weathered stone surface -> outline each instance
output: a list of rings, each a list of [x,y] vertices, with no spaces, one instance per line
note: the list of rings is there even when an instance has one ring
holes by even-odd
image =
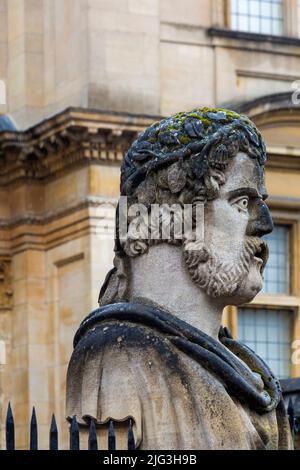
[[[221,326],[222,311],[228,305],[239,305],[251,301],[261,289],[263,272],[268,256],[267,244],[261,238],[273,230],[272,218],[265,202],[267,195],[264,176],[266,158],[265,145],[258,130],[248,118],[224,109],[199,108],[189,113],[181,113],[153,124],[134,142],[124,158],[121,170],[121,195],[127,197],[129,207],[128,236],[124,239],[119,236],[122,218],[118,212],[114,270],[110,272],[100,293],[100,308],[89,315],[81,324],[74,338],[74,350],[69,364],[67,380],[67,417],[76,415],[84,425],[91,416],[105,429],[110,419],[124,423],[133,418],[136,444],[140,449],[291,449],[292,441],[279,382],[265,363],[250,349],[234,340]],[[183,211],[185,204],[192,205],[194,217],[188,230],[184,230],[180,239],[175,237],[175,217],[169,221],[172,228],[168,237],[151,238],[147,230],[147,220],[161,201],[162,186],[170,206],[177,199],[177,210]],[[144,204],[134,216],[129,210],[137,202]],[[200,204],[203,209],[203,217],[200,221],[194,216]],[[164,213],[160,213],[159,224],[163,222]]]
[[[0,105],[0,112],[8,112],[12,114],[22,129],[70,106],[78,106],[157,115],[166,115],[179,109],[190,109],[199,103],[210,106],[220,103],[238,102],[276,92],[291,91],[291,83],[299,78],[299,49],[296,44],[275,44],[271,41],[242,40],[237,37],[212,37],[207,33],[210,27],[230,30],[230,10],[224,1],[188,0],[184,3],[179,0],[167,0],[110,2],[99,0],[63,0],[59,1],[0,0],[0,79],[6,80],[8,92],[7,106]],[[297,16],[290,7],[284,21],[286,35],[293,39],[298,35]]]
[[[12,289],[11,266],[11,260],[6,258],[0,258],[0,309],[7,309],[11,308],[12,304],[12,293],[13,295]]]
[[[5,342],[6,364],[0,365],[0,432],[1,446],[5,446],[5,418],[7,403],[11,401],[16,421],[16,447],[28,448],[28,427],[32,403],[36,407],[39,426],[39,446],[45,450],[48,446],[48,428],[53,411],[56,416],[60,434],[60,447],[69,447],[68,425],[65,421],[65,398],[67,364],[72,350],[72,340],[77,327],[87,311],[97,306],[98,289],[113,259],[113,237],[115,209],[119,192],[119,162],[124,152],[140,131],[152,121],[142,117],[128,117],[101,112],[72,109],[55,116],[33,128],[23,132],[14,130],[1,135],[0,151],[0,341]],[[100,255],[101,263],[96,262]]]

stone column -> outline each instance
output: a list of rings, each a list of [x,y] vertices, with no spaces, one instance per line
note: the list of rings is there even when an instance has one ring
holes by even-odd
[[[13,275],[14,297],[12,315],[12,335],[13,339],[11,353],[11,360],[8,366],[11,371],[10,397],[12,404],[15,419],[16,435],[16,443],[19,448],[27,448],[29,443],[29,425],[32,406],[36,407],[38,415],[39,433],[45,437],[49,428],[49,419],[51,404],[49,391],[53,381],[51,368],[47,367],[49,365],[50,339],[52,334],[51,319],[47,316],[45,300],[46,296],[45,269],[45,255],[43,251],[29,249],[13,255]],[[46,445],[40,439],[40,445]]]

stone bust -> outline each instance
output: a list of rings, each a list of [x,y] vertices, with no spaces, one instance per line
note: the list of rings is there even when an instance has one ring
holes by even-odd
[[[180,113],[155,123],[139,135],[125,156],[121,170],[121,197],[117,212],[114,268],[108,273],[99,297],[100,308],[90,314],[81,324],[74,338],[74,351],[68,368],[67,385],[67,417],[75,415],[83,425],[94,419],[98,425],[100,434],[111,420],[116,424],[118,448],[124,445],[128,420],[132,419],[136,446],[141,449],[288,449],[293,447],[279,383],[264,361],[246,346],[233,339],[227,329],[222,327],[222,311],[226,305],[238,305],[251,301],[262,288],[263,272],[268,256],[268,247],[262,237],[273,230],[272,219],[265,201],[267,197],[264,176],[266,149],[259,131],[247,117],[225,109],[198,108],[191,112]],[[178,227],[183,228],[183,210],[189,207],[190,223],[178,234]],[[165,234],[164,219],[168,214],[169,231]]]

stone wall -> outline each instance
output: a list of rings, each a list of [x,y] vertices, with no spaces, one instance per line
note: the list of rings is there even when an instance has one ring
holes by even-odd
[[[92,309],[96,308],[99,290],[107,272],[112,266],[114,240],[114,214],[119,191],[119,163],[125,151],[140,130],[150,124],[150,119],[125,115],[116,115],[78,110],[69,110],[28,131],[2,134],[0,144],[0,260],[0,401],[1,444],[4,445],[5,436],[4,429],[5,417],[8,401],[12,404],[16,426],[16,442],[19,449],[28,447],[28,429],[32,405],[36,407],[40,436],[39,440],[41,448],[47,448],[49,425],[53,411],[56,416],[60,434],[60,445],[68,445],[68,429],[65,419],[65,392],[66,370],[72,351],[73,336],[81,321]]]
[[[60,431],[67,443],[67,428],[64,420],[65,374],[72,347],[72,337],[80,321],[97,303],[99,288],[112,261],[112,242],[102,236],[107,224],[112,231],[113,210],[119,190],[119,165],[124,153],[138,132],[162,115],[199,106],[227,103],[231,107],[255,97],[277,92],[291,91],[291,82],[300,77],[299,42],[286,43],[263,38],[252,40],[242,35],[223,33],[227,15],[222,0],[0,0],[0,79],[6,80],[8,101],[5,110],[14,117],[20,129],[33,128],[25,132],[0,134],[0,346],[0,409],[1,442],[4,442],[3,424],[8,400],[12,401],[17,427],[17,446],[24,449],[28,444],[28,427],[32,404],[37,407],[41,447],[47,447],[49,425],[52,412],[56,414]],[[270,159],[266,176],[273,213],[280,222],[293,224],[293,242],[295,249],[293,295],[286,300],[274,298],[274,305],[290,305],[295,311],[295,338],[300,334],[299,308],[300,286],[299,173],[300,169],[299,110],[290,107],[290,94],[285,103],[261,104],[249,111],[266,138]],[[236,311],[227,311],[224,318],[236,334]],[[293,375],[300,375],[299,364],[293,371]],[[100,112],[91,108],[105,109],[110,112]],[[81,108],[65,110],[69,105]]]
[[[8,0],[0,0],[0,79],[6,79],[8,96],[7,110],[15,119],[20,128],[24,129],[69,106],[77,106],[127,112],[162,115],[199,106],[241,102],[271,93],[291,90],[291,83],[300,76],[299,40],[283,41],[262,37],[254,39],[235,33],[227,28],[226,2],[219,0],[150,0]]]

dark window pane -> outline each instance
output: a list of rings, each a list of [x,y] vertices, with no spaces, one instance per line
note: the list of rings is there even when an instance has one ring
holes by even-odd
[[[290,269],[289,250],[290,252],[290,231],[289,226],[279,225],[275,225],[273,232],[265,237],[269,247],[269,259],[264,272],[264,284],[262,292],[269,293],[282,293],[289,294],[290,290],[290,281],[289,277]]]
[[[238,312],[238,339],[247,345],[259,355],[270,367],[277,377],[282,378],[286,378],[290,376],[291,332],[292,312],[287,310],[258,309],[246,308],[240,308]]]

